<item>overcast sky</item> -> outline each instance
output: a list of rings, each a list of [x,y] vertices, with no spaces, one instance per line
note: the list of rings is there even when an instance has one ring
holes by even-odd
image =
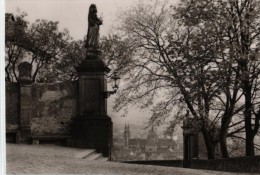
[[[87,18],[89,7],[92,3],[96,4],[98,12],[98,16],[103,16],[103,25],[100,30],[101,35],[107,35],[111,30],[111,28],[116,19],[118,12],[138,2],[138,0],[6,0],[5,3],[6,9],[5,7],[6,13],[18,14],[17,9],[28,14],[26,18],[29,22],[33,22],[37,19],[45,19],[55,21],[59,21],[61,28],[68,28],[72,37],[75,39],[82,39],[87,32]]]

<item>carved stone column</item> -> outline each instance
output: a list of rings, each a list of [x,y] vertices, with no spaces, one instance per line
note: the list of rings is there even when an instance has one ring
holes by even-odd
[[[18,78],[20,85],[20,138],[21,140],[20,141],[24,143],[30,143],[31,135],[31,100],[32,94],[31,96],[32,81],[31,74],[32,66],[27,62],[23,62],[18,66],[19,72],[19,78]]]
[[[88,148],[96,149],[97,152],[103,153],[103,156],[109,157],[112,143],[112,123],[111,119],[107,114],[107,107],[105,95],[106,87],[106,82],[105,73],[110,70],[99,57],[100,53],[97,51],[88,51],[87,54],[86,60],[82,63],[76,68],[79,76],[79,116],[75,119],[73,129],[73,138],[75,147]]]

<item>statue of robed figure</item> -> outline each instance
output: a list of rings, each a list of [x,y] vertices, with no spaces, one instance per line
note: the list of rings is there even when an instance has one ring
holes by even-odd
[[[97,17],[97,9],[95,4],[91,4],[89,9],[88,20],[88,30],[86,43],[85,48],[86,46],[87,50],[96,50],[98,49],[99,35],[99,26],[102,25],[102,20]]]

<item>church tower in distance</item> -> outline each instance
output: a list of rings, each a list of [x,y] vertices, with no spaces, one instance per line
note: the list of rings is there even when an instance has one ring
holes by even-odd
[[[130,133],[129,123],[128,125],[125,124],[124,136],[124,140],[125,144],[124,146],[127,150],[129,147]]]

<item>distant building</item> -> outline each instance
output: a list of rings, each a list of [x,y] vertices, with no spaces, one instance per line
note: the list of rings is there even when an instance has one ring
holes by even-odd
[[[124,148],[128,149],[129,147],[129,143],[130,133],[129,124],[127,125],[125,125],[124,136]]]
[[[136,138],[131,138],[130,129],[129,125],[125,125],[124,136],[124,152],[124,157],[128,154],[133,157],[135,155],[135,159],[142,157],[143,159],[150,160],[163,159],[161,160],[168,159],[176,159],[180,158],[176,155],[176,151],[174,151],[176,144],[173,139],[162,138],[158,138],[157,134],[154,129],[154,127],[152,127],[149,131],[146,139]]]

